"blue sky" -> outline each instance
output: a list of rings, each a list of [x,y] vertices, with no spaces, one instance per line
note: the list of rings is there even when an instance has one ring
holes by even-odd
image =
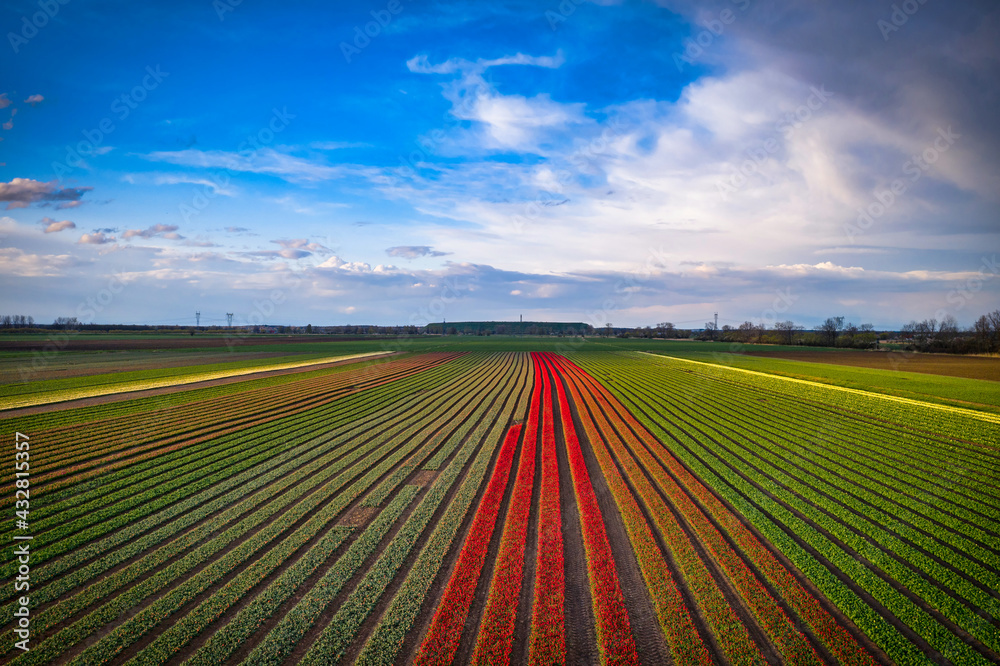
[[[791,319],[809,328],[831,315],[891,328],[916,318],[954,316],[963,326],[1000,304],[1000,163],[996,111],[1000,89],[1000,10],[991,2],[899,4],[874,2],[662,1],[271,3],[229,0],[134,3],[5,1],[0,52],[0,280],[3,313],[121,323],[193,323],[196,309],[205,323],[261,321],[296,324],[423,323],[432,319],[536,319],[646,326],[665,321],[698,328],[718,310],[721,323]]]

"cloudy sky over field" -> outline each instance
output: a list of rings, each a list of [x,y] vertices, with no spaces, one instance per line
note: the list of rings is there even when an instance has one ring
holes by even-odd
[[[831,314],[893,328],[915,318],[954,316],[965,326],[1000,302],[1000,6],[989,0],[961,2],[626,1],[271,3],[231,0],[138,3],[20,0],[3,3],[0,58],[0,285],[3,313],[31,315],[44,324],[61,315],[99,322],[193,324],[196,309],[208,325],[252,319],[295,324],[424,323],[429,320],[530,319],[699,327],[718,310],[721,324],[780,318],[811,328]]]

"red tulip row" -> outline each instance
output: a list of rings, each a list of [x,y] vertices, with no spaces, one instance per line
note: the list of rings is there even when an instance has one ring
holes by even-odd
[[[433,619],[415,660],[415,664],[450,664],[458,648],[464,626],[471,607],[502,502],[522,426],[514,425],[508,432],[497,459],[496,464],[462,547],[458,560]]]
[[[712,662],[712,658],[696,626],[690,610],[685,602],[676,579],[658,546],[650,526],[602,439],[602,435],[619,446],[615,433],[609,429],[599,430],[590,411],[599,415],[591,394],[581,387],[580,377],[560,358],[556,358],[559,369],[567,380],[573,401],[577,404],[581,422],[617,504],[655,607],[658,620],[676,664],[709,666]]]
[[[601,385],[584,371],[577,368],[576,372],[583,378],[624,437],[661,482],[661,487],[673,497],[680,498],[681,510],[699,533],[757,617],[786,658],[797,663],[816,662],[819,658],[762,585],[747,569],[717,531],[709,523],[703,512],[692,504],[687,493],[697,499],[726,531],[744,553],[764,575],[793,611],[812,628],[817,636],[843,664],[874,665],[871,655],[859,645],[854,637],[827,612],[815,597],[809,594],[795,578],[731,511],[696,478]],[[669,477],[662,472],[664,466],[686,488],[687,494]],[[656,457],[658,464],[636,438],[633,431]]]
[[[665,470],[622,422],[618,414],[613,411],[605,398],[599,394],[597,400],[608,410],[611,426],[621,433],[632,452],[651,474],[702,542],[772,641],[789,662],[799,664],[819,664],[819,657],[754,573],[692,499]],[[734,516],[730,516],[732,523],[738,523]],[[653,442],[646,442],[653,447],[657,445]]]
[[[479,488],[488,475],[495,454],[500,448],[509,428],[508,423],[511,417],[519,423],[526,417],[533,384],[531,368],[521,354],[516,354],[518,365],[516,381],[503,400],[498,400],[490,408],[486,417],[468,437],[472,442],[481,441],[482,445],[474,457],[468,456],[460,448],[456,455],[469,459],[469,468],[457,492],[433,530],[428,540],[374,629],[369,635],[354,662],[360,666],[392,666],[401,660],[400,653],[416,622],[422,608],[431,596],[430,590],[442,567],[442,561],[453,546],[460,547],[459,527],[479,496]],[[205,662],[207,666],[214,666],[213,662]]]
[[[472,664],[509,664],[514,635],[518,599],[521,591],[525,548],[535,472],[535,461],[541,392],[541,386],[536,365],[535,378],[516,479],[511,498],[490,587],[474,648]]]
[[[740,663],[763,663],[763,656],[751,638],[748,631],[714,579],[706,564],[667,503],[646,476],[630,453],[621,446],[620,441],[613,440],[614,451],[623,468],[626,477],[631,480],[669,548],[680,571],[712,633],[716,636],[724,657],[730,661]],[[599,422],[598,429],[614,432],[610,426]]]
[[[548,369],[544,358],[540,355],[532,353],[537,376],[541,378],[542,407],[541,458],[541,478],[536,569],[529,650],[529,664],[565,664],[565,626],[564,619],[565,597],[563,544],[559,489],[559,473],[556,446],[555,426]]]
[[[597,627],[598,646],[603,664],[638,664],[638,657],[621,588],[618,579],[617,571],[604,525],[603,519],[584,459],[562,383],[557,379],[555,383],[559,401],[562,426],[577,506],[579,510],[591,592]]]

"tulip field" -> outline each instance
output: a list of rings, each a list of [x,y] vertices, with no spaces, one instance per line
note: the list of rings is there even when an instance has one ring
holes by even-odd
[[[30,543],[30,589],[0,588],[0,662],[15,664],[793,664],[986,664],[1000,662],[1000,415],[672,357],[624,350],[492,351],[454,347],[360,357],[312,371],[87,406],[0,413],[5,442],[30,436],[30,514],[27,527],[15,528],[15,482],[3,476],[4,550],[0,578],[12,582],[20,570],[9,543]],[[15,612],[30,596],[30,650],[17,647]]]

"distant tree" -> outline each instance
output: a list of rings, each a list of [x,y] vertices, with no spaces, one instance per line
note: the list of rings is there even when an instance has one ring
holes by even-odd
[[[940,346],[944,348],[950,347],[954,343],[960,332],[957,320],[952,315],[948,315],[939,322],[937,331],[935,337],[935,342]]]
[[[787,320],[788,321],[777,322],[775,325],[775,330],[778,331],[785,344],[789,345],[793,344],[795,331],[803,329],[801,326],[796,326],[793,321]]]
[[[854,340],[859,331],[859,327],[851,322],[848,322],[844,327],[839,337],[837,344],[844,347],[854,347]]]
[[[657,324],[656,328],[657,334],[661,337],[673,337],[675,330],[675,325],[671,322],[663,322]]]
[[[992,334],[991,351],[1000,351],[1000,309],[999,309],[985,315],[989,323],[990,329]]]
[[[738,334],[737,336],[741,342],[748,343],[752,342],[755,336],[755,325],[750,321],[746,321],[738,326]]]
[[[841,316],[827,318],[824,323],[820,325],[818,329],[825,339],[828,346],[835,346],[838,336],[844,325],[844,317]]]
[[[917,343],[921,346],[926,346],[936,333],[937,327],[937,320],[933,318],[919,322],[914,322],[914,336]]]
[[[854,346],[858,348],[867,349],[877,346],[878,335],[875,331],[873,324],[869,323],[860,324],[859,330],[854,334]]]
[[[306,333],[311,334],[312,332],[312,326],[311,324],[307,324],[306,329]]]

